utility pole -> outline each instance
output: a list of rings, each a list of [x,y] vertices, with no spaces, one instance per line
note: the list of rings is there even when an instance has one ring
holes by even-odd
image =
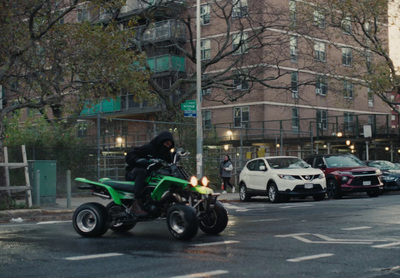
[[[200,11],[200,0],[197,0],[196,15],[196,72],[197,70],[196,79],[196,93],[197,91],[196,107],[197,111],[196,116],[196,151],[197,149],[196,160],[197,178],[201,178],[203,175],[203,136],[202,123],[201,100],[201,93],[202,95],[201,86],[201,73],[202,75],[201,68],[201,46]]]

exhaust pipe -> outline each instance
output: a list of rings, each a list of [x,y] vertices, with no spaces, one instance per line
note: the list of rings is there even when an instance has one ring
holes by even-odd
[[[106,199],[111,199],[111,196],[95,192],[92,192],[92,196],[93,195]]]

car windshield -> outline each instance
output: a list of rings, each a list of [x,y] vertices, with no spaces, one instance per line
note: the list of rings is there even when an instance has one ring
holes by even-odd
[[[399,170],[400,168],[400,167],[399,167],[393,163],[388,161],[372,161],[368,163],[369,166],[377,168],[381,170]]]
[[[286,157],[284,158],[273,158],[267,159],[267,161],[270,167],[276,169],[284,169],[288,168],[289,169],[304,168],[308,168],[311,166],[310,165],[306,163],[306,162],[299,158],[291,157]]]
[[[361,160],[360,160],[356,157],[352,155],[339,155],[335,156],[329,156],[325,158],[326,160],[327,165],[329,168],[342,167],[354,167],[365,166],[362,162]]]

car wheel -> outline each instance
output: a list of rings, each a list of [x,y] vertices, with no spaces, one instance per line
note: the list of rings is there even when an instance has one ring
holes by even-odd
[[[318,194],[313,196],[313,199],[316,201],[321,201],[325,199],[325,193],[323,194]]]
[[[250,194],[249,194],[246,186],[243,182],[241,185],[240,183],[239,189],[239,193],[240,201],[249,201],[251,198]]]
[[[273,203],[276,203],[280,201],[279,198],[278,188],[274,182],[272,182],[268,187],[268,193],[269,201]]]
[[[342,197],[340,192],[338,188],[337,182],[333,179],[329,179],[327,182],[327,194],[328,198],[333,199],[340,199]]]
[[[367,193],[369,197],[377,197],[381,194],[381,190],[380,189],[377,189],[369,191]]]

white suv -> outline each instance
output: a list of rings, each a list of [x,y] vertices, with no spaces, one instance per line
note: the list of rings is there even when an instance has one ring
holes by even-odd
[[[311,168],[311,166],[301,159],[294,156],[274,156],[272,157],[262,157],[253,159],[247,162],[240,174],[239,179],[239,193],[241,201],[247,201],[253,196],[268,196],[271,202],[287,201],[292,197],[304,198],[311,195],[317,201],[324,200],[326,192],[326,183],[324,173],[319,169]]]

